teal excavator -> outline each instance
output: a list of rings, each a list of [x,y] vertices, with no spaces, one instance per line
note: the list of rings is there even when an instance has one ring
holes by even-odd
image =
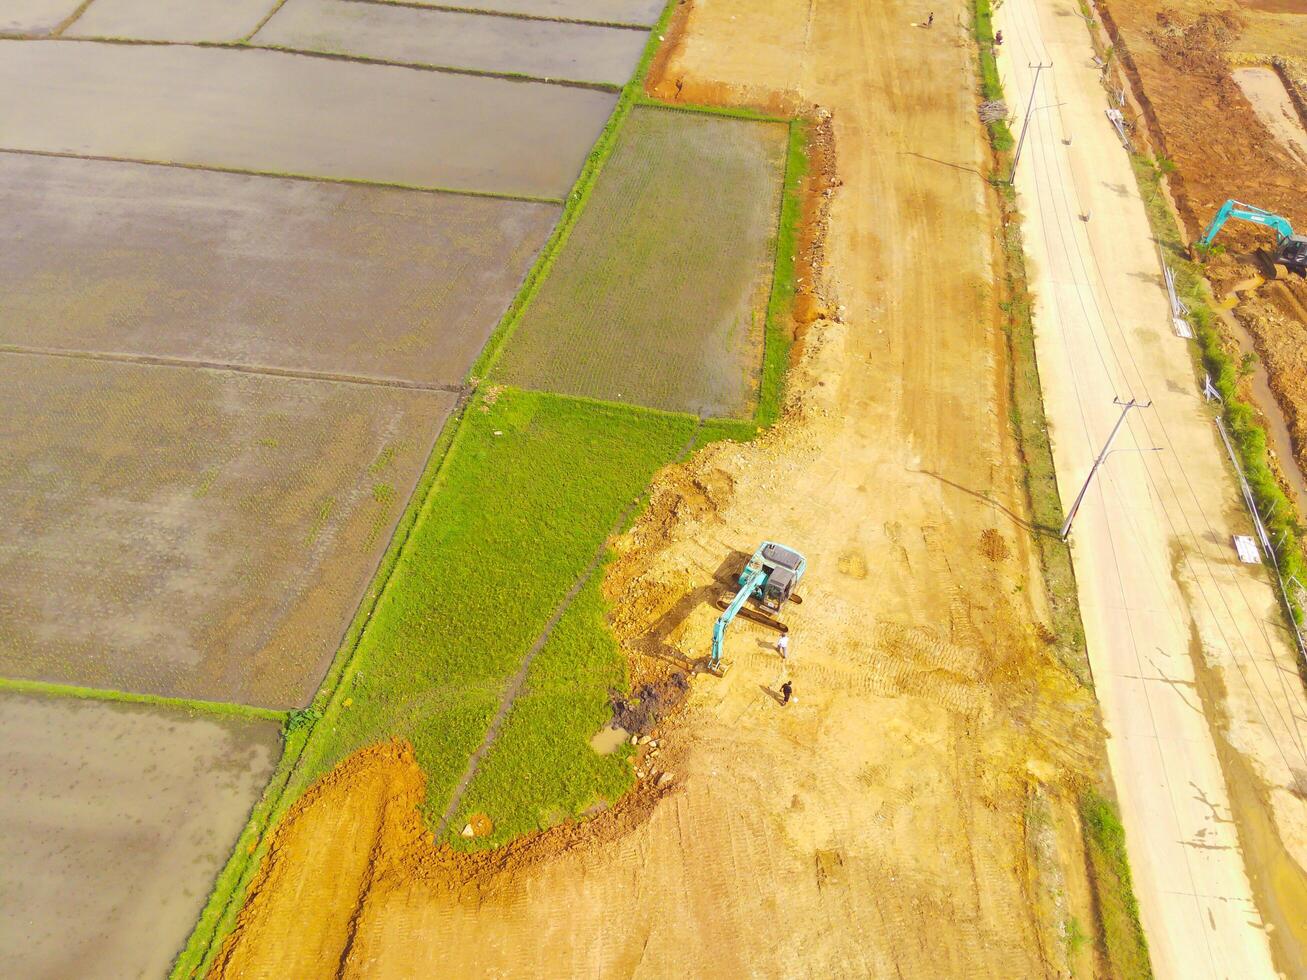
[[[1257,256],[1264,269],[1266,278],[1271,279],[1276,277],[1275,265],[1283,265],[1287,270],[1300,276],[1307,276],[1307,236],[1297,235],[1288,219],[1268,211],[1232,199],[1226,201],[1212,220],[1199,244],[1204,247],[1210,246],[1228,219],[1234,218],[1269,227],[1275,231],[1277,240],[1274,252],[1258,251]]]
[[[801,603],[801,597],[794,591],[806,570],[806,559],[796,550],[767,540],[759,546],[737,578],[738,590],[732,599],[720,599],[717,606],[724,611],[714,624],[709,671],[721,674],[721,657],[726,630],[737,615],[784,633],[788,632],[788,626],[768,613],[778,613],[786,601]],[[750,608],[747,604],[752,601],[760,608]]]

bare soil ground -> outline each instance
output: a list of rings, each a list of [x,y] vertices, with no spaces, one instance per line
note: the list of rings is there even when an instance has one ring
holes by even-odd
[[[8,464],[0,473],[0,496],[10,529],[0,546],[0,675],[286,708],[303,705],[317,688],[455,397],[451,394],[227,372],[0,353],[0,393],[8,409],[0,418],[0,438]]]
[[[721,562],[770,536],[803,549],[810,561],[787,664],[777,660],[768,635],[744,623],[730,635],[726,678],[697,677],[681,713],[659,723],[659,753],[637,793],[597,818],[464,858],[432,845],[420,822],[421,774],[405,746],[383,746],[352,756],[303,799],[279,831],[215,975],[759,975],[1048,976],[1096,970],[1094,950],[1069,942],[1073,926],[1095,932],[1074,792],[1102,766],[1102,739],[1091,696],[1058,664],[1043,638],[1046,618],[1007,420],[1005,347],[997,313],[982,139],[969,80],[975,74],[962,1],[938,8],[933,32],[914,28],[909,11],[853,0],[814,5],[728,2],[681,7],[680,31],[651,86],[686,98],[830,111],[834,171],[819,167],[810,214],[829,213],[825,239],[809,240],[808,312],[786,415],[777,430],[752,445],[720,444],[661,475],[647,513],[624,539],[606,585],[637,684],[705,654]],[[798,699],[782,709],[774,694],[787,676]]]
[[[492,72],[518,73],[547,78],[623,85],[631,77],[647,40],[647,32],[587,25],[381,4],[367,4],[344,0],[289,0],[254,37],[254,43],[411,64],[460,67]]]
[[[1307,227],[1307,211],[1302,192],[1307,183],[1307,161],[1285,131],[1295,120],[1283,118],[1273,127],[1232,75],[1239,66],[1268,66],[1278,60],[1277,74],[1290,100],[1296,92],[1295,114],[1301,117],[1307,98],[1307,12],[1300,4],[1242,3],[1230,0],[1097,0],[1113,38],[1124,55],[1123,64],[1142,96],[1143,114],[1141,121],[1158,152],[1176,165],[1167,182],[1189,239],[1197,240],[1222,202],[1232,197],[1281,214],[1299,228]],[[1307,446],[1294,420],[1307,414],[1307,384],[1291,367],[1297,356],[1298,330],[1289,321],[1307,322],[1307,281],[1282,277],[1259,288],[1236,308],[1236,315],[1252,336],[1268,370],[1270,386],[1290,423],[1299,468],[1307,468]],[[1239,256],[1275,244],[1270,230],[1230,221],[1219,239],[1229,250],[1209,264],[1210,276],[1218,293],[1246,283],[1257,273]],[[1283,102],[1273,112],[1283,116]]]
[[[613,93],[543,84],[324,59],[275,51],[69,41],[46,43],[0,40],[0,148],[157,162],[559,199],[568,192],[617,100]]]
[[[0,235],[0,342],[26,348],[152,356],[264,369],[458,386],[494,328],[558,216],[558,206],[312,181],[283,180],[129,163],[0,153],[0,210],[7,216]]]
[[[189,931],[281,750],[275,722],[191,716],[171,710],[0,693],[0,827],[0,863],[4,868],[0,890],[0,974],[9,977],[163,977]]]
[[[783,124],[678,112],[642,106],[634,108],[564,249],[525,312],[495,373],[513,385],[710,416],[747,415],[753,406],[762,359],[762,329],[771,284],[788,130]]]

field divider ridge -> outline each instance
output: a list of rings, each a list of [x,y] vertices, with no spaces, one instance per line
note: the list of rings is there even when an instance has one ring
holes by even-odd
[[[657,22],[653,25],[579,18],[570,18],[487,9],[473,8],[465,6],[411,2],[396,2],[396,0],[346,0],[346,2],[386,7],[399,7],[419,10],[487,16],[513,20],[568,24],[634,31],[652,31],[658,26]]]
[[[236,363],[151,355],[35,347],[7,344],[0,344],[0,355],[58,357],[80,360],[103,361],[144,366],[186,368],[335,383],[458,394],[468,390],[464,384],[428,382],[405,379],[393,379],[368,376],[240,364]]]
[[[255,35],[257,35],[280,10],[284,7],[288,0],[275,0],[272,6],[251,31],[240,39],[238,43],[242,45],[247,45]]]
[[[257,719],[284,722],[288,711],[236,703],[167,696],[49,682],[7,678],[0,678],[0,691],[37,696],[132,704],[184,710],[200,714]]]
[[[49,36],[55,38],[59,37],[74,23],[84,14],[95,0],[83,0],[75,10],[69,15],[51,31]]]
[[[208,164],[200,164],[127,157],[17,148],[0,146],[0,154],[5,154],[120,163],[165,167],[195,171],[347,185],[436,194],[441,194],[538,204],[561,205],[565,203],[563,198],[508,193],[473,189],[417,185],[360,178],[332,177],[311,174],[268,171]]]

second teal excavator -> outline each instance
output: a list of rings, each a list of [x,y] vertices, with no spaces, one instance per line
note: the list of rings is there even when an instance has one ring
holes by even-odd
[[[1198,244],[1204,247],[1210,246],[1229,218],[1235,218],[1271,228],[1276,234],[1276,249],[1272,252],[1259,250],[1258,257],[1263,267],[1266,278],[1271,279],[1276,277],[1275,265],[1282,265],[1291,273],[1307,277],[1307,236],[1296,234],[1288,219],[1260,208],[1230,199],[1220,208]]]

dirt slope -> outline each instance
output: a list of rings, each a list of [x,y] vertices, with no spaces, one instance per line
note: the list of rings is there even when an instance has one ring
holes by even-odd
[[[1071,790],[1102,763],[1095,710],[1039,639],[1042,611],[1020,500],[1016,451],[1009,441],[1003,338],[997,322],[989,228],[962,1],[938,7],[932,31],[914,27],[907,12],[856,0],[802,6],[776,0],[709,2],[695,7],[653,86],[660,94],[795,108],[819,105],[832,113],[837,172],[816,306],[834,315],[809,325],[783,425],[757,444],[717,446],[661,476],[649,512],[623,541],[607,587],[640,678],[707,651],[714,575],[766,536],[800,547],[811,561],[786,666],[752,625],[733,628],[724,680],[700,675],[682,712],[664,724],[653,770],[673,775],[583,827],[563,828],[471,860],[431,848],[411,809],[377,805],[376,787],[410,794],[416,767],[401,749],[349,759],[282,829],[217,975],[822,975],[1033,977],[1065,971],[1070,921],[1093,928]],[[798,701],[782,709],[770,695],[788,675]]]

